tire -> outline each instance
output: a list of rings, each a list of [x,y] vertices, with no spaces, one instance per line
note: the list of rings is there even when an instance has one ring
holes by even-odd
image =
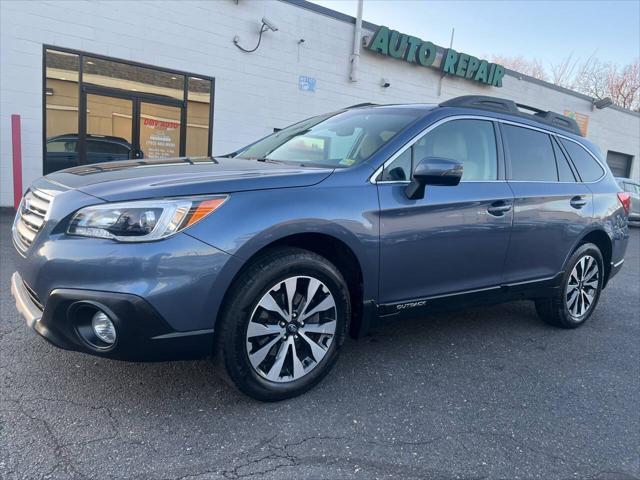
[[[602,255],[598,247],[590,242],[578,247],[568,260],[566,269],[560,286],[555,294],[549,298],[539,299],[535,301],[537,313],[545,322],[558,327],[567,328],[577,328],[586,322],[592,314],[596,307],[601,293],[604,279],[604,264]]]
[[[228,294],[216,326],[215,357],[219,372],[226,381],[248,396],[261,401],[278,401],[303,394],[321,381],[336,362],[340,348],[345,339],[351,314],[349,291],[345,281],[338,269],[324,257],[300,248],[278,248],[268,252],[251,262],[234,282]]]

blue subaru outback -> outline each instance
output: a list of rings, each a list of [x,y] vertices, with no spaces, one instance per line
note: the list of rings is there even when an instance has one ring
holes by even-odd
[[[23,198],[13,225],[13,241],[20,258],[11,283],[18,310],[35,331],[58,347],[110,358],[140,361],[213,356],[223,377],[243,392],[260,400],[277,400],[301,394],[318,383],[334,365],[346,335],[361,336],[376,322],[480,303],[532,299],[542,319],[563,328],[575,328],[591,317],[603,289],[623,264],[628,235],[629,195],[621,191],[597,148],[582,137],[573,119],[491,97],[465,96],[436,105],[360,105],[304,120],[224,157],[124,161],[80,166],[50,174],[34,183]]]

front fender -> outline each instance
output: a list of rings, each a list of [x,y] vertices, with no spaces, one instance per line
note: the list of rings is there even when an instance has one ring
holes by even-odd
[[[308,187],[233,193],[222,208],[189,229],[186,233],[234,256],[238,261],[232,263],[238,270],[257,253],[272,244],[292,235],[311,233],[328,235],[342,242],[352,250],[362,269],[365,299],[377,299],[378,293],[379,230],[377,193],[374,185],[363,183],[360,187],[336,185],[326,181],[319,185]],[[226,279],[232,275],[223,275]],[[227,289],[228,285],[219,287]]]

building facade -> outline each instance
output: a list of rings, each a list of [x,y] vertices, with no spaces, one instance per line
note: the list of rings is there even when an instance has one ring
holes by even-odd
[[[418,39],[363,21],[363,45],[355,73],[352,69],[355,18],[300,0],[220,0],[216,1],[115,1],[1,2],[0,31],[0,206],[14,205],[14,115],[20,116],[22,189],[47,172],[77,164],[128,158],[225,154],[302,118],[360,103],[438,103],[452,97],[469,94],[498,96],[543,110],[551,110],[575,117],[588,138],[599,146],[616,175],[640,178],[640,114],[612,106],[604,109],[594,108],[589,97],[510,71],[467,54],[433,45],[445,39]]]

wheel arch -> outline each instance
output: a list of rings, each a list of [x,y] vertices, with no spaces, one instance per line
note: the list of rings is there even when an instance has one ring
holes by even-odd
[[[584,233],[576,243],[569,253],[565,260],[565,264],[574,252],[581,246],[587,243],[593,243],[598,247],[603,257],[604,269],[604,277],[603,288],[605,287],[608,281],[611,269],[611,263],[613,248],[612,240],[605,230],[601,229],[593,229]]]
[[[336,236],[315,231],[307,231],[290,234],[274,239],[252,252],[250,256],[242,256],[247,259],[233,277],[221,301],[218,317],[227,301],[231,287],[249,266],[258,258],[271,250],[283,247],[292,247],[304,249],[322,256],[335,265],[343,276],[348,286],[352,309],[352,316],[349,330],[350,336],[357,336],[363,322],[363,307],[365,291],[365,276],[361,259],[359,259],[351,245]]]

